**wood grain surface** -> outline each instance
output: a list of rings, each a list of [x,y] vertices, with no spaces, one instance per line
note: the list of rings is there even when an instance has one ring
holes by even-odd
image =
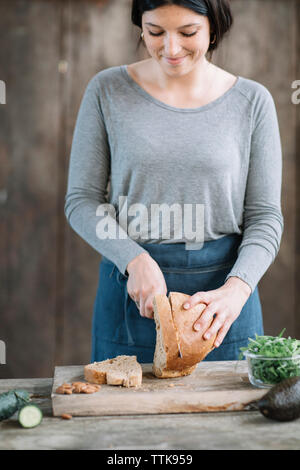
[[[65,413],[77,416],[122,415],[207,412],[243,410],[246,404],[264,395],[267,390],[253,387],[249,382],[247,372],[247,365],[245,361],[220,361],[218,362],[203,362],[199,364],[194,372],[189,376],[172,379],[158,379],[152,373],[152,364],[142,364],[143,372],[142,386],[138,388],[127,388],[120,386],[102,385],[100,390],[93,394],[81,394],[63,395],[55,393],[56,389],[65,382],[69,383],[84,380],[84,366],[61,366],[55,368],[55,372],[52,393],[53,416],[59,416]]]
[[[37,427],[25,430],[19,425],[17,413],[8,420],[0,422],[0,450],[30,450],[34,449],[45,450],[98,450],[103,449],[113,451],[119,449],[132,450],[148,449],[152,452],[155,448],[160,453],[163,449],[178,450],[198,449],[203,450],[291,450],[300,448],[300,419],[290,422],[277,422],[266,418],[258,411],[237,411],[198,413],[152,414],[113,416],[75,416],[70,420],[64,420],[59,416],[53,417],[51,394],[53,383],[53,378],[37,378],[33,379],[0,379],[0,393],[18,388],[27,390],[32,395],[32,399],[42,409],[44,416],[42,423]]]

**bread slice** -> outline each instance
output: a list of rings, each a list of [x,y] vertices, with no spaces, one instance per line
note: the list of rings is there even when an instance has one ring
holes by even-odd
[[[193,328],[194,324],[206,307],[206,304],[201,303],[188,310],[183,309],[184,302],[189,299],[189,295],[177,292],[170,292],[168,297],[161,294],[156,295],[153,300],[154,314],[157,335],[156,340],[156,345],[152,370],[155,376],[161,378],[165,378],[178,377],[191,374],[195,369],[198,363],[212,350],[216,335],[214,335],[208,340],[204,340],[202,336],[213,321],[208,321],[203,330],[196,332]],[[179,347],[181,352],[182,357],[179,356]]]
[[[131,356],[122,355],[100,362],[96,362],[89,364],[84,367],[84,376],[87,381],[91,383],[103,384],[106,383],[110,385],[121,385],[125,387],[140,387],[142,382],[142,367],[137,361],[136,356]]]

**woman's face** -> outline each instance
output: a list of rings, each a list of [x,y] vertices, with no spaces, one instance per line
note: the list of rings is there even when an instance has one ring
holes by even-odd
[[[161,66],[168,75],[182,75],[187,73],[204,60],[210,43],[210,25],[207,17],[196,13],[189,9],[175,5],[167,5],[144,13],[142,19],[142,27],[144,34],[145,44],[149,53]]]

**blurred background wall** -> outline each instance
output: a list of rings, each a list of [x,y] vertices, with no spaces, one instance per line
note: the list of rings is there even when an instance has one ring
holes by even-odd
[[[1,0],[0,5],[0,79],[6,83],[6,104],[0,104],[0,256],[1,262],[0,297],[0,339],[6,342],[6,365],[0,365],[0,378],[51,377],[55,365],[88,363],[90,359],[90,339],[93,305],[97,287],[100,255],[79,238],[66,223],[64,205],[70,149],[76,116],[85,87],[92,76],[101,70],[116,65],[132,63],[148,57],[143,45],[136,51],[140,30],[130,23],[131,0]],[[292,82],[300,77],[300,53],[299,48],[300,4],[299,0],[231,0],[235,23],[230,34],[213,57],[213,62],[231,73],[258,81],[269,89],[274,98],[278,114],[283,150],[283,179],[282,202],[285,226],[279,255],[259,284],[264,315],[265,333],[277,335],[284,326],[288,335],[300,338],[299,303],[299,220],[299,168],[300,132],[299,105],[291,103]]]

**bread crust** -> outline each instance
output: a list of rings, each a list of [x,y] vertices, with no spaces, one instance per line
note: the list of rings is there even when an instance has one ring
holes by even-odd
[[[206,322],[204,329],[198,332],[192,328],[195,322],[206,308],[206,304],[201,303],[188,310],[183,309],[183,303],[191,297],[186,294],[178,292],[170,292],[168,298],[166,295],[158,294],[153,298],[154,315],[157,331],[161,328],[160,335],[157,334],[157,340],[153,366],[152,370],[156,377],[160,378],[177,377],[191,374],[195,369],[198,363],[205,358],[210,351],[214,348],[213,344],[217,335],[213,335],[209,340],[204,340],[202,336],[211,324],[212,320]],[[159,353],[159,349],[163,348],[165,353],[165,359],[163,364],[158,361]],[[179,345],[182,356],[179,356]],[[164,344],[158,344],[158,337],[160,342]]]
[[[193,326],[196,321],[201,315],[207,306],[207,305],[201,302],[188,310],[183,309],[183,304],[191,297],[187,294],[176,292],[170,292],[169,297],[174,322],[175,326],[179,332],[179,341],[182,358],[178,357],[175,363],[171,362],[170,368],[178,368],[179,364],[183,368],[190,367],[202,361],[212,349],[214,349],[213,345],[216,337],[216,334],[206,341],[203,337],[204,332],[211,326],[213,320],[208,320],[200,331],[195,331]]]
[[[181,370],[173,370],[163,369],[157,368],[154,363],[153,365],[153,369],[152,369],[154,373],[157,378],[174,378],[189,375],[196,369],[197,365],[197,364],[191,367]]]

